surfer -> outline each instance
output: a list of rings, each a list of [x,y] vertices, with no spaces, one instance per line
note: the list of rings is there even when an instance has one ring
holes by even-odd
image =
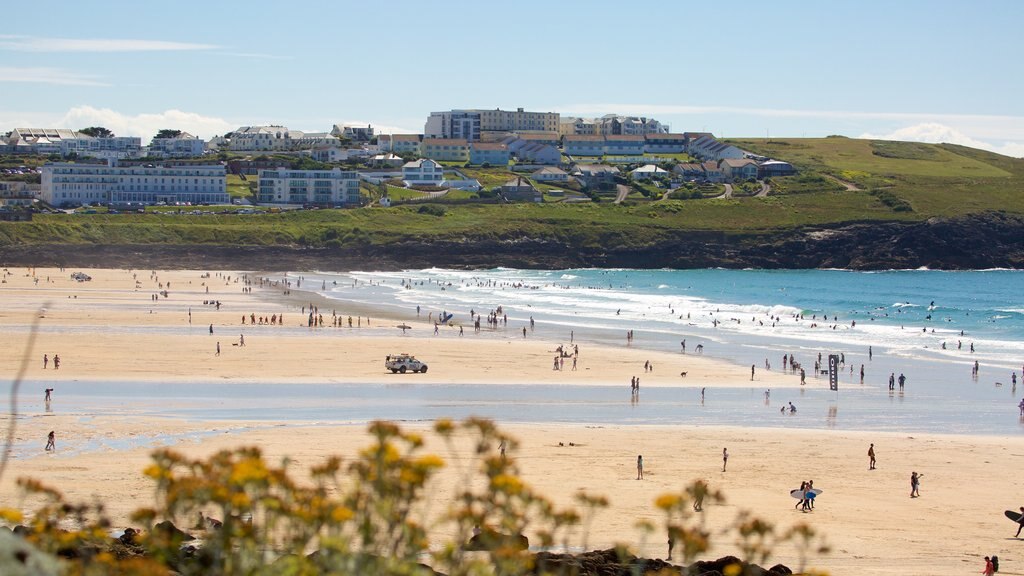
[[[869,458],[869,470],[875,470],[876,461],[875,452],[873,447],[873,443],[871,443],[869,449],[867,453]]]
[[[1021,516],[1018,520],[1018,529],[1015,537],[1019,537],[1021,532],[1024,527],[1024,506],[1020,507],[1021,512]]]

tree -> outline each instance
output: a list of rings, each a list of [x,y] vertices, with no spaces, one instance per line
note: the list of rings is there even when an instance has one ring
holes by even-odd
[[[181,135],[182,131],[174,129],[162,129],[157,132],[156,138],[175,138]]]
[[[82,134],[92,137],[99,138],[111,138],[115,136],[113,132],[104,127],[95,126],[77,130]]]

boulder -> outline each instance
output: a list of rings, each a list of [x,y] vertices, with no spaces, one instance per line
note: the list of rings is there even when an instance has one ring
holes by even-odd
[[[527,537],[521,534],[513,535],[503,534],[489,530],[473,536],[463,548],[467,551],[489,551],[504,548],[510,548],[514,550],[527,550],[529,547],[529,542]]]

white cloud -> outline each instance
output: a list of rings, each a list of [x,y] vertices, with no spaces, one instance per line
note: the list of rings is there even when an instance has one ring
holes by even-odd
[[[1000,144],[995,144],[973,138],[954,128],[936,122],[926,122],[900,128],[886,134],[873,134],[867,133],[861,134],[859,138],[883,140],[892,140],[934,143],[945,143],[956,144],[986,150],[1013,157],[1024,157],[1024,142],[1004,142]]]
[[[110,85],[99,80],[97,76],[90,75],[59,68],[39,67],[0,67],[0,82],[8,82],[31,83],[75,86],[108,86]]]
[[[110,39],[96,38],[92,39],[62,38],[52,38],[12,35],[0,35],[0,49],[4,49],[24,52],[131,52],[208,50],[218,48],[219,46],[208,44],[154,40],[122,39]]]
[[[49,124],[36,127],[79,129],[90,126],[104,126],[120,136],[139,136],[146,142],[161,129],[178,129],[206,139],[232,130],[237,127],[222,118],[205,116],[199,114],[172,109],[161,112],[132,115],[125,114],[109,109],[97,108],[90,106],[77,106],[69,110],[63,115],[50,119]],[[40,122],[38,116],[35,121]]]
[[[981,114],[954,114],[938,113],[795,109],[689,105],[675,105],[632,103],[581,103],[547,108],[560,111],[563,116],[570,115],[590,116],[611,113],[648,116],[669,115],[725,115],[782,118],[799,118],[828,119],[847,122],[851,120],[866,121],[885,121],[898,124],[923,123],[940,123],[977,137],[995,140],[1024,140],[1024,116]]]

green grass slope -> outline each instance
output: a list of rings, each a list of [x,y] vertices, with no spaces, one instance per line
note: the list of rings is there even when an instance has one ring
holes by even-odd
[[[423,213],[420,206],[307,211],[259,215],[88,214],[38,214],[32,222],[0,222],[0,246],[51,243],[86,244],[202,244],[252,246],[284,245],[321,247],[384,246],[402,242],[495,240],[508,241],[524,238],[551,238],[582,247],[618,246],[623,248],[656,244],[658,239],[687,232],[719,231],[728,234],[780,232],[803,226],[833,226],[855,222],[908,222],[994,211],[1024,215],[1024,161],[960,146],[831,138],[770,140],[740,139],[729,141],[756,153],[790,161],[801,171],[797,176],[773,179],[770,196],[680,200],[634,198],[618,206],[610,203],[474,204],[448,205]],[[504,182],[510,175],[506,169],[466,169],[467,176],[491,183]]]

